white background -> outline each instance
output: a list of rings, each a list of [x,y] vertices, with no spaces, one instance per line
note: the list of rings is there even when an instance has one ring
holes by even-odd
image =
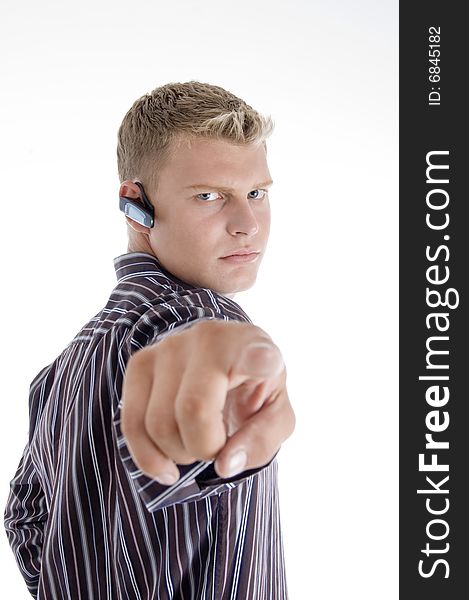
[[[268,144],[269,167],[275,182],[271,192],[272,222],[270,242],[254,288],[235,297],[254,322],[265,329],[282,350],[288,371],[288,388],[297,418],[297,428],[279,453],[281,511],[291,600],[352,598],[385,600],[397,598],[398,489],[397,484],[397,331],[398,303],[397,195],[398,3],[390,0],[216,1],[192,2],[122,1],[2,1],[0,51],[0,155],[2,224],[1,247],[1,360],[0,499],[3,507],[28,434],[28,389],[34,376],[57,356],[86,321],[103,307],[116,282],[112,259],[127,251],[125,218],[118,208],[116,137],[121,120],[136,98],[164,83],[194,79],[223,86],[273,118],[277,127]],[[21,600],[29,597],[5,537],[1,539],[2,597]],[[287,329],[276,313],[287,304],[292,312]]]

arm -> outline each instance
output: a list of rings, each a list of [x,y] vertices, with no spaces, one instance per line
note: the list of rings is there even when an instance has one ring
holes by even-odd
[[[125,433],[122,426],[123,418],[124,393],[120,397],[114,420],[119,452],[123,464],[148,509],[153,510],[179,502],[197,499],[236,485],[242,480],[268,466],[274,460],[282,440],[289,436],[294,426],[294,416],[285,391],[285,369],[279,352],[265,333],[255,326],[231,323],[215,319],[208,328],[210,339],[199,330],[191,338],[196,343],[189,348],[188,329],[206,319],[197,318],[180,326],[171,336],[157,336],[156,342],[141,350],[138,362],[133,357],[131,382],[124,374],[130,358],[128,344],[120,347],[120,384],[127,380],[127,425]],[[212,411],[212,427],[205,421],[194,436],[206,448],[183,449],[178,433],[171,439],[155,441],[159,431],[178,431],[174,424],[177,390],[186,386],[189,380],[189,402],[193,397],[191,386],[199,387],[198,393],[201,404],[185,425],[187,431],[197,429],[197,417],[205,412],[205,407]],[[229,383],[226,373],[211,369],[221,356],[229,354],[232,361],[251,340],[258,341],[270,341],[271,346],[267,353],[267,375],[261,386],[262,375],[256,372],[255,384],[246,383],[253,377],[242,376],[234,370]],[[248,447],[249,462],[237,473],[228,476],[227,461],[228,456],[238,446]],[[170,486],[157,482],[158,466],[160,472],[177,465],[178,480]],[[265,371],[266,363],[255,353],[251,365],[257,365]],[[148,395],[151,389],[159,397],[154,405]],[[160,450],[166,446],[175,449],[173,454],[167,450],[165,456]],[[277,390],[281,400],[269,399]],[[218,441],[218,453],[213,446],[214,434]],[[232,399],[230,411],[227,401],[224,411],[225,397]],[[172,410],[173,414],[168,423],[163,422]],[[216,395],[216,408],[209,406]],[[167,406],[156,406],[161,399]],[[182,420],[178,427],[184,431]],[[205,370],[205,377],[198,377]],[[148,407],[148,415],[142,415]],[[172,339],[161,343],[167,337]]]
[[[21,573],[31,594],[36,598],[41,567],[41,561],[44,529],[48,514],[44,495],[31,459],[28,444],[24,451],[14,478],[10,484],[10,491],[4,514],[4,523],[8,539]]]
[[[263,466],[247,470],[231,478],[222,478],[215,471],[213,465],[214,460],[198,460],[188,464],[177,464],[180,476],[177,482],[170,486],[161,484],[154,478],[143,472],[135,462],[121,428],[122,410],[122,395],[121,391],[128,360],[135,353],[131,336],[119,341],[115,340],[118,345],[117,354],[118,358],[116,375],[111,393],[117,403],[114,413],[113,423],[117,449],[123,469],[135,486],[147,509],[152,512],[160,508],[183,502],[198,500],[239,484],[243,480],[265,468],[273,462],[277,453]],[[173,327],[157,334],[151,341],[151,345],[158,343],[170,335],[176,335],[202,321],[215,319],[210,315],[200,317],[200,308],[197,315],[193,315],[192,320],[175,323]]]
[[[51,388],[54,381],[58,360],[57,359],[42,369],[31,382],[29,392],[29,439],[19,463],[16,473],[10,484],[10,491],[4,513],[4,523],[8,539],[16,559],[20,571],[31,594],[36,597],[38,589],[41,566],[44,537],[44,531],[48,517],[48,509],[46,499],[38,473],[32,459],[31,448],[37,423],[41,416]]]

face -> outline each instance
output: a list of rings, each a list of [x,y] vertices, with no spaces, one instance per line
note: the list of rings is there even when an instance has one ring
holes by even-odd
[[[223,140],[198,139],[178,146],[160,171],[157,190],[144,190],[155,209],[155,226],[150,229],[136,223],[127,217],[129,224],[141,234],[137,236],[142,245],[128,249],[140,249],[154,254],[166,269],[182,280],[200,287],[206,287],[232,298],[236,292],[249,289],[255,282],[260,264],[266,249],[270,228],[270,210],[268,192],[271,182],[264,145],[237,146]],[[224,257],[244,249],[259,253],[244,260]],[[124,182],[120,189],[125,191],[134,190],[138,193],[138,187],[129,188],[129,182]]]

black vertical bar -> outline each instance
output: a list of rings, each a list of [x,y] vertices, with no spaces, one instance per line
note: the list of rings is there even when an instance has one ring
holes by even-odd
[[[468,167],[468,107],[464,106],[468,77],[468,26],[462,14],[465,3],[430,1],[400,3],[400,259],[400,597],[404,599],[447,600],[469,598],[469,393],[466,378],[469,372],[468,323],[469,196],[464,183]]]

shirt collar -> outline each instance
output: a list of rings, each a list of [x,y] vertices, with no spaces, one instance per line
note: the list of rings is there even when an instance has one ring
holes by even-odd
[[[137,252],[129,252],[118,256],[113,259],[116,276],[118,283],[125,281],[152,276],[157,276],[158,283],[175,291],[188,290],[196,289],[193,285],[181,280],[164,268],[160,261],[154,255],[144,252],[139,251]],[[220,298],[241,308],[233,299],[211,290],[211,292],[216,294]]]
[[[154,255],[144,252],[131,252],[120,255],[113,259],[116,276],[118,283],[132,279],[151,276],[162,276],[168,279],[168,284],[175,283],[187,290],[193,287],[193,286],[181,280],[164,268],[158,259]]]

